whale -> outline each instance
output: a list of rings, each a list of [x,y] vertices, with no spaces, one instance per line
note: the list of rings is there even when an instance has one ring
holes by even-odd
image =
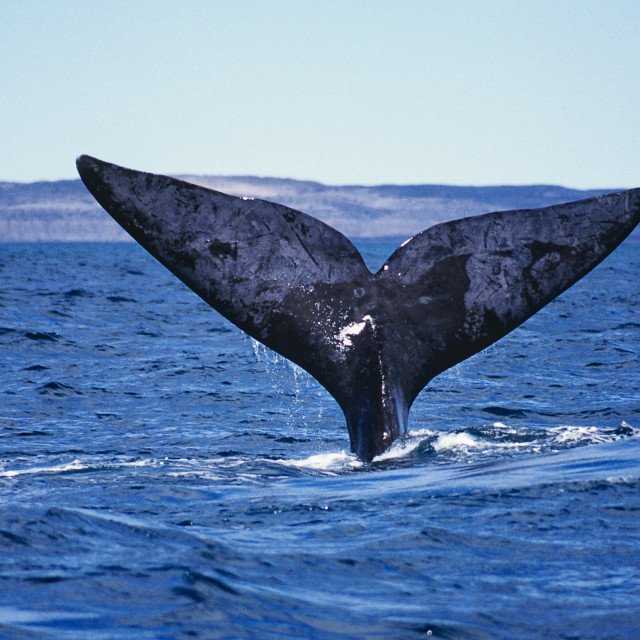
[[[307,371],[334,397],[345,416],[352,451],[363,461],[371,461],[407,431],[409,409],[419,393],[434,377],[504,337],[595,267],[628,236],[640,220],[640,188],[538,209],[503,211],[457,219],[430,227],[400,245],[375,274],[370,271],[350,239],[314,217],[280,204],[258,199],[237,197],[166,176],[132,170],[85,155],[76,159],[79,176],[95,199],[135,240],[213,308],[246,333]]]

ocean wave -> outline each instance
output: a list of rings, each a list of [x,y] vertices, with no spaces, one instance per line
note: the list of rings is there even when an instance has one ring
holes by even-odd
[[[53,332],[32,331],[28,331],[24,333],[25,337],[31,340],[38,341],[49,341],[53,342],[57,341],[60,337],[59,333]]]
[[[75,395],[83,395],[82,392],[69,385],[54,380],[48,382],[40,387],[39,392],[41,394],[50,394],[58,396]]]
[[[269,461],[287,467],[318,472],[325,474],[347,473],[354,470],[375,469],[381,466],[385,469],[397,465],[427,463],[475,463],[484,460],[513,456],[545,454],[558,452],[572,448],[607,443],[630,438],[640,438],[640,430],[624,422],[614,428],[603,428],[592,426],[565,425],[545,428],[527,428],[510,426],[501,421],[487,425],[467,429],[445,430],[441,431],[429,429],[410,430],[407,435],[400,438],[386,451],[375,457],[371,463],[363,463],[355,455],[344,450],[313,454],[303,458],[282,458]],[[244,464],[240,456],[237,464]]]
[[[427,458],[442,457],[449,460],[453,457],[459,461],[476,461],[480,458],[516,454],[526,454],[551,453],[570,448],[612,442],[623,439],[640,437],[640,430],[623,421],[618,427],[606,428],[591,426],[565,425],[543,428],[527,428],[510,426],[502,422],[495,422],[490,425],[468,429],[440,432],[427,430],[409,431],[402,445],[398,445],[396,449],[400,458],[403,452],[407,455],[417,451]]]
[[[0,471],[0,477],[11,478],[24,475],[43,474],[54,474],[81,471],[88,469],[88,465],[77,459],[70,462],[52,466],[34,467],[19,469]]]
[[[31,476],[41,474],[64,474],[78,472],[109,470],[128,467],[142,467],[151,465],[162,464],[153,459],[142,459],[127,461],[94,461],[75,459],[71,461],[49,466],[37,466],[14,469],[5,469],[0,472],[0,478],[14,478],[22,476]]]

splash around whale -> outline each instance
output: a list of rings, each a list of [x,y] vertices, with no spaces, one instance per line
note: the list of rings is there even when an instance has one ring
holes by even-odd
[[[84,155],[77,159],[78,174],[98,202],[130,235],[212,307],[251,336],[305,369],[334,396],[346,418],[352,451],[367,462],[386,450],[407,428],[409,410],[417,395],[433,377],[499,340],[586,274],[616,248],[640,221],[640,188],[541,209],[498,212],[451,221],[429,228],[402,244],[375,274],[369,271],[357,249],[344,235],[315,218],[282,205],[256,199],[239,198],[172,178],[128,169]]]

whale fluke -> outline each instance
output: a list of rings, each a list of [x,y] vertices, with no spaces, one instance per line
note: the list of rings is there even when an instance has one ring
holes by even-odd
[[[83,155],[76,162],[82,180],[100,204],[139,243],[217,311],[254,338],[308,371],[337,400],[346,417],[352,451],[367,462],[385,450],[406,429],[409,409],[416,396],[433,377],[502,338],[596,266],[633,230],[640,220],[640,188],[541,209],[499,212],[456,220],[431,227],[401,245],[375,275],[368,270],[356,248],[344,235],[313,217],[281,205],[257,199],[238,198],[168,177],[130,170]]]

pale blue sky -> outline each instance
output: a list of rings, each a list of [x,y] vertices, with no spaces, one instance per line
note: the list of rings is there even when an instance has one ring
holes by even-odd
[[[636,0],[386,0],[208,0],[0,0],[0,181],[33,181],[75,177],[74,158],[83,152],[138,169],[164,173],[247,174],[317,180],[328,184],[433,183],[482,185],[551,183],[580,188],[640,187],[640,2]]]

